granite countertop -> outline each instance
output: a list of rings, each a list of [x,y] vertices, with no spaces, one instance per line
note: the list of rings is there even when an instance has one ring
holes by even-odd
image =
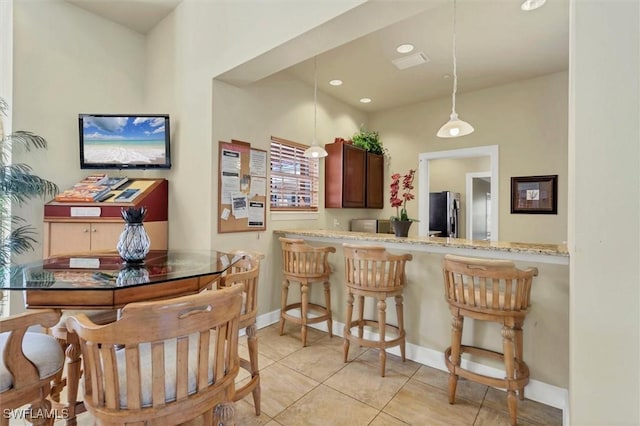
[[[274,234],[294,234],[302,236],[360,241],[394,243],[418,246],[429,246],[435,248],[439,247],[448,249],[452,248],[499,252],[565,257],[569,257],[567,246],[563,244],[548,244],[494,241],[471,240],[452,238],[430,237],[397,237],[392,234],[383,234],[345,231],[321,230],[288,229],[283,230],[273,230]]]

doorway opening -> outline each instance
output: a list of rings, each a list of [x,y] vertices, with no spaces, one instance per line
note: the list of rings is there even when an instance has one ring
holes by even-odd
[[[499,175],[499,166],[498,145],[490,145],[470,148],[422,153],[419,156],[419,191],[418,195],[419,211],[419,236],[429,236],[429,213],[430,209],[429,202],[429,195],[431,187],[430,182],[430,161],[444,159],[457,159],[479,157],[489,157],[489,192],[490,196],[487,205],[491,218],[488,225],[488,233],[487,238],[492,241],[498,240],[499,219],[498,215],[499,209],[499,193],[498,189]],[[467,235],[466,238],[471,239],[471,235]],[[470,226],[466,229],[473,229]]]

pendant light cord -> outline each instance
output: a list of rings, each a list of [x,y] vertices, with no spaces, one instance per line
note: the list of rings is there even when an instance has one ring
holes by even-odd
[[[456,103],[457,81],[457,69],[456,46],[456,0],[454,0],[453,23],[453,82],[452,105],[452,113],[455,114],[456,112]]]
[[[314,56],[314,132],[312,144],[315,145],[317,144],[317,137],[316,139],[317,133],[317,67],[316,56]]]

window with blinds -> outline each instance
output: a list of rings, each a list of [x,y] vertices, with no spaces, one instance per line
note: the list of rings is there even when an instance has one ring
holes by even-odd
[[[318,211],[319,164],[319,159],[304,157],[303,153],[308,147],[304,145],[272,136],[270,148],[270,166],[271,170],[270,179],[270,201],[271,211]]]

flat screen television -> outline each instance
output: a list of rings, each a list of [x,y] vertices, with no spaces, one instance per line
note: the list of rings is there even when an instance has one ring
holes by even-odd
[[[171,167],[170,145],[170,122],[168,114],[79,114],[80,169],[138,169],[161,168],[167,169]]]

